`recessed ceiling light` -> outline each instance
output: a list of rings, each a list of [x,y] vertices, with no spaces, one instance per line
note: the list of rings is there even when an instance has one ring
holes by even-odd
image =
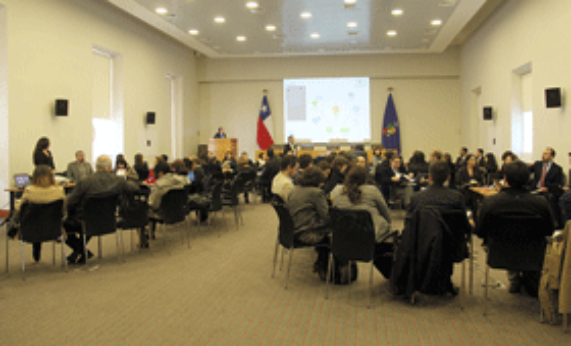
[[[300,15],[301,18],[307,19],[312,17],[312,14],[309,12],[302,12]]]
[[[250,1],[246,3],[246,7],[249,9],[257,9],[259,6],[260,5],[256,2],[254,1]]]
[[[158,8],[154,11],[159,14],[164,14],[168,13],[168,10],[165,8],[164,8],[160,7],[162,8]]]
[[[390,30],[387,32],[387,36],[396,36],[397,34],[398,33],[394,30]]]
[[[431,25],[434,26],[438,26],[442,25],[442,20],[436,19],[438,20],[435,20],[431,21]]]
[[[236,40],[242,42],[246,41],[246,37],[244,36],[237,36]]]
[[[215,17],[214,20],[217,23],[225,23],[225,18],[221,16],[217,16],[219,17]]]
[[[320,38],[320,34],[318,33],[313,33],[309,36],[313,39],[317,39]]]
[[[276,26],[274,25],[267,25],[265,28],[266,30],[272,32],[270,31],[274,31],[276,30]]]
[[[349,22],[348,24],[347,22],[347,27],[352,28],[354,28],[358,26],[359,25],[355,22]]]
[[[395,9],[391,11],[391,14],[394,16],[401,16],[403,14],[403,10],[401,9]]]
[[[190,31],[189,29],[189,34],[194,35],[198,35],[199,33],[199,31],[195,29],[191,29]]]
[[[357,0],[344,0],[344,2],[345,4],[350,5],[356,4]]]

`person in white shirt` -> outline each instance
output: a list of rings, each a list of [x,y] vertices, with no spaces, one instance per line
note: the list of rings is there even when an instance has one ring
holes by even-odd
[[[271,192],[276,195],[277,195],[285,202],[286,202],[291,191],[294,187],[293,181],[293,177],[297,172],[299,165],[295,156],[289,155],[285,155],[281,160],[280,167],[280,171],[274,178],[272,182]]]

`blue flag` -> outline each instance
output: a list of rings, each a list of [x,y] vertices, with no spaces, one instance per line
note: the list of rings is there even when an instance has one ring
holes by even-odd
[[[396,110],[394,104],[392,94],[389,95],[384,115],[383,127],[382,132],[382,144],[385,149],[392,149],[397,148],[401,154],[400,131],[400,127]]]

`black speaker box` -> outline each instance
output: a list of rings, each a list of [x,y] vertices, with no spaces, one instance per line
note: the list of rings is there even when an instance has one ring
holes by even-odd
[[[493,120],[493,111],[492,107],[487,106],[489,107],[483,107],[483,120]]]
[[[559,88],[551,88],[545,90],[545,94],[546,106],[548,108],[556,108],[561,107],[561,89]]]
[[[146,115],[146,119],[145,123],[149,125],[151,124],[155,124],[156,117],[155,112],[148,112]]]
[[[55,109],[55,115],[58,116],[68,116],[68,110],[69,102],[68,100],[58,99],[60,100],[56,100]]]

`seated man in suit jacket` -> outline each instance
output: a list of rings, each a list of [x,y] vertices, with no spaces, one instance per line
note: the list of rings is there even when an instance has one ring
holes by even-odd
[[[393,155],[390,160],[390,165],[380,165],[378,173],[379,178],[382,192],[387,200],[390,195],[390,190],[392,189],[395,195],[401,198],[406,207],[410,204],[410,197],[412,194],[412,175],[403,173],[403,169],[401,159],[399,156]]]
[[[549,186],[557,186],[562,187],[563,181],[563,171],[561,167],[554,162],[555,152],[554,148],[546,148],[543,153],[541,161],[536,161],[533,165],[529,167],[530,172],[533,173],[533,177],[530,188],[533,190],[539,190],[547,198],[556,222],[556,228],[562,226],[561,212],[558,201],[562,194],[557,195],[549,192],[548,189]]]
[[[96,172],[93,174],[79,181],[72,193],[67,197],[66,201],[69,218],[64,223],[67,235],[66,244],[73,249],[73,253],[67,258],[70,263],[85,263],[83,241],[78,235],[82,233],[81,226],[81,207],[83,203],[89,196],[101,194],[110,194],[115,193],[120,195],[126,193],[139,191],[139,187],[137,183],[138,177],[136,173],[127,176],[127,180],[123,177],[118,176],[112,172],[112,161],[108,156],[102,155],[96,160]]]
[[[553,234],[554,228],[553,217],[548,203],[543,197],[532,194],[525,188],[529,180],[529,173],[527,165],[521,161],[515,161],[505,165],[503,169],[504,179],[504,188],[497,194],[483,199],[476,224],[476,236],[482,238],[486,244],[488,236],[488,230],[494,227],[494,219],[508,211],[512,213],[527,213],[537,215],[543,219],[545,227],[536,231],[547,237]],[[540,276],[540,272],[524,272],[508,271],[508,278],[510,282],[509,293],[519,293],[522,284],[526,284],[531,294],[537,294]],[[514,263],[518,262],[518,258],[511,258]]]

